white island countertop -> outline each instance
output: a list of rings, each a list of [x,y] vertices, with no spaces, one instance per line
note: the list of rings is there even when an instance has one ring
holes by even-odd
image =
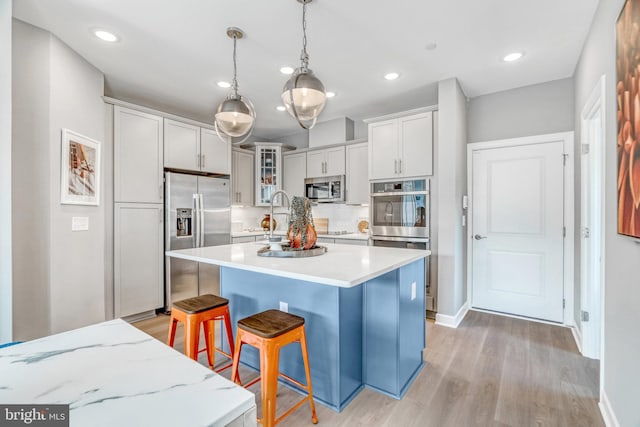
[[[256,252],[265,245],[255,242],[169,251],[166,251],[168,256],[233,268],[340,287],[352,287],[430,255],[430,250],[406,249],[335,244],[320,244],[328,249],[327,253],[314,257],[292,258],[260,257]]]
[[[151,426],[155,425],[192,426],[224,426],[241,417],[246,425],[255,425],[255,398],[253,394],[123,321],[118,319],[58,334],[0,349],[0,403],[5,404],[70,404],[70,426]]]

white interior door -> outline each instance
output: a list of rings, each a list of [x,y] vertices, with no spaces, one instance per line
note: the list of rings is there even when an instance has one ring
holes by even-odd
[[[472,238],[472,306],[479,308],[558,322],[563,322],[563,143],[559,141],[544,143],[473,151],[472,216],[473,223]]]

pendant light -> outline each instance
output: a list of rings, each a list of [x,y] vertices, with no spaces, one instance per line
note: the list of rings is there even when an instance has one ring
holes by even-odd
[[[302,128],[306,129],[310,129],[315,125],[317,118],[325,106],[326,100],[325,88],[321,82],[308,67],[309,57],[306,48],[307,43],[306,28],[306,6],[313,0],[296,0],[303,4],[302,24],[303,30],[303,46],[300,58],[301,62],[301,66],[295,70],[292,76],[285,84],[281,97],[285,107],[289,113],[296,119]]]
[[[251,102],[246,98],[238,94],[237,70],[236,59],[236,44],[237,40],[243,38],[244,33],[241,29],[234,27],[227,28],[227,35],[233,39],[233,79],[231,87],[231,91],[224,101],[219,105],[215,114],[215,128],[219,137],[224,140],[226,136],[237,138],[245,137],[240,141],[233,141],[237,143],[245,141],[250,135],[255,123],[255,110]]]

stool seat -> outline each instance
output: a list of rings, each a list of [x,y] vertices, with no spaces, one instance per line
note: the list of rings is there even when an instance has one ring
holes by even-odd
[[[271,309],[245,318],[238,321],[238,327],[239,327],[258,336],[265,338],[274,338],[301,326],[304,325],[305,319],[299,316],[273,309]]]
[[[173,303],[173,307],[178,309],[188,314],[193,314],[202,312],[228,304],[228,299],[210,294],[205,294],[203,295],[186,299]]]

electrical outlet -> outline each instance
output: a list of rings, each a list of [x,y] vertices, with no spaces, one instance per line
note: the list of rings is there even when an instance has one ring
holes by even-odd
[[[466,215],[463,215],[462,218],[462,226],[465,227],[466,227]]]
[[[74,231],[88,231],[89,229],[89,218],[87,217],[72,217],[71,230]]]
[[[417,295],[416,288],[416,283],[415,281],[411,283],[411,300],[415,300]]]
[[[279,303],[279,307],[280,311],[287,312],[288,314],[288,304],[289,303],[280,301]]]

